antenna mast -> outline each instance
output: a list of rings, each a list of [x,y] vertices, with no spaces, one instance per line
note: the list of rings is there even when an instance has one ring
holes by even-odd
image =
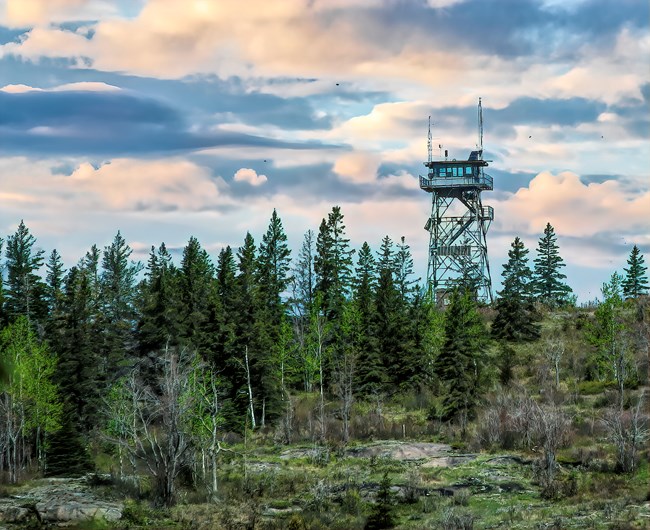
[[[428,151],[428,162],[431,163],[432,161],[432,143],[431,122],[431,117],[429,114],[428,123],[428,145],[427,143]]]
[[[478,128],[479,142],[478,146],[479,154],[479,159],[482,159],[483,149],[483,125],[482,104],[481,99],[479,96],[478,109]]]

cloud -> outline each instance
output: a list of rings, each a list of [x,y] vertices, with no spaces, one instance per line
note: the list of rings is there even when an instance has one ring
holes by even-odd
[[[548,221],[553,225],[557,233],[574,237],[591,237],[598,233],[635,234],[646,234],[650,228],[648,213],[650,209],[650,191],[647,187],[639,192],[625,190],[617,180],[607,180],[600,182],[583,183],[577,173],[565,172],[555,175],[549,172],[542,172],[533,179],[527,187],[523,187],[503,200],[493,202],[496,211],[495,225],[498,230],[516,231],[520,230],[525,234],[539,233]]]
[[[260,186],[266,183],[267,179],[266,175],[260,174],[258,175],[256,171],[252,169],[248,168],[240,168],[234,175],[233,181],[238,182],[244,182],[250,185],[255,187]]]
[[[88,0],[7,0],[7,17],[10,23],[17,25],[30,25],[48,22],[59,16],[69,17],[76,10],[88,3]]]
[[[178,151],[188,151],[218,146],[263,146],[290,149],[316,149],[327,146],[314,142],[306,144],[224,130],[217,126],[207,130],[192,128],[180,111],[159,100],[145,97],[130,91],[112,90],[107,86],[94,83],[60,87],[50,90],[30,90],[25,85],[0,91],[0,106],[4,109],[0,121],[0,152],[11,154],[47,154],[121,156],[130,154],[159,153]]]
[[[333,170],[342,180],[346,180],[355,183],[371,183],[376,181],[377,173],[380,163],[380,157],[376,153],[356,151],[345,154],[338,159],[334,165]]]
[[[96,92],[113,91],[122,90],[118,87],[102,82],[84,81],[86,82],[78,82],[68,83],[50,88],[44,89],[21,84],[10,84],[0,88],[0,91],[10,93],[16,94],[36,91],[40,92],[45,91],[55,92],[78,91],[87,91]]]

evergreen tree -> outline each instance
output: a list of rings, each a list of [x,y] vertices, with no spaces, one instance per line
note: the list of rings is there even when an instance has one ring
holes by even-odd
[[[145,274],[145,280],[140,287],[141,310],[138,328],[139,350],[141,355],[149,355],[161,351],[165,346],[178,346],[181,325],[179,318],[180,309],[179,296],[179,272],[172,262],[172,258],[163,242],[158,249],[152,246]]]
[[[100,279],[102,314],[105,324],[102,362],[103,376],[108,384],[119,375],[119,370],[125,367],[134,349],[135,343],[136,313],[135,300],[137,292],[136,287],[136,279],[142,265],[129,261],[132,250],[118,231],[111,244],[104,248]],[[93,273],[91,264],[90,272]]]
[[[400,294],[401,298],[405,301],[409,300],[413,295],[415,290],[415,286],[420,279],[410,279],[413,275],[413,261],[409,245],[406,244],[404,235],[402,236],[394,257],[395,277],[395,284]]]
[[[5,307],[4,284],[4,263],[0,260],[0,328],[4,327],[5,321]],[[3,379],[3,375],[6,371],[0,365],[0,384]],[[4,241],[1,237],[0,239],[0,258],[2,257],[2,253]]]
[[[100,357],[102,334],[101,327],[103,323],[96,315],[92,289],[93,277],[92,270],[76,267],[71,267],[64,279],[62,308],[63,324],[57,332],[56,346],[59,360],[55,379],[60,382],[61,395],[65,397],[64,406],[64,416],[71,421],[64,424],[64,428],[71,429],[75,432],[87,433],[95,427],[101,399],[100,380],[103,376],[100,372]],[[84,460],[85,456],[76,455]]]
[[[46,314],[46,307],[44,301],[45,286],[37,271],[42,267],[44,251],[34,249],[36,240],[22,221],[14,235],[10,236],[7,241],[6,253],[7,263],[6,261],[7,275],[5,297],[5,309],[10,319],[14,320],[23,314],[33,324],[41,320]]]
[[[46,266],[47,271],[46,278],[45,299],[47,303],[48,311],[51,315],[60,311],[63,297],[63,281],[65,272],[60,255],[55,248],[51,253]]]
[[[370,247],[365,241],[359,251],[354,283],[354,301],[358,315],[358,350],[364,361],[358,363],[356,373],[356,386],[361,394],[369,395],[380,391],[380,387],[386,382],[387,378],[374,334],[376,308],[375,303],[375,291],[377,287],[377,276],[376,263]]]
[[[65,271],[59,253],[55,250],[53,250],[46,265],[47,272],[46,276],[45,297],[45,301],[48,309],[45,327],[46,331],[46,338],[54,351],[58,352],[62,350],[61,340],[63,335],[65,322],[63,308],[64,293],[63,291]]]
[[[203,335],[215,286],[214,279],[214,267],[206,250],[202,248],[198,240],[192,236],[184,248],[181,262],[179,283],[180,287],[181,315],[181,331],[183,338],[190,341],[195,348],[206,342]]]
[[[340,313],[343,301],[349,292],[352,281],[352,259],[353,251],[349,247],[349,239],[345,237],[345,226],[342,221],[344,217],[339,206],[334,206],[328,217],[327,221],[323,220],[320,227],[316,246],[317,254],[314,261],[314,267],[317,277],[316,292],[322,294],[327,317],[336,321]]]
[[[315,284],[314,261],[314,231],[308,230],[305,234],[297,262],[292,272],[293,286],[293,297],[292,301],[296,314],[303,317],[309,314],[314,301]]]
[[[375,342],[383,367],[383,374],[382,379],[389,378],[396,385],[405,382],[403,366],[403,355],[406,344],[406,334],[407,328],[405,306],[394,283],[394,262],[392,248],[392,242],[387,235],[382,241],[378,262],[379,276],[375,297],[374,333]]]
[[[535,266],[534,271],[534,292],[540,301],[550,306],[557,306],[567,303],[569,295],[572,291],[570,287],[561,281],[567,277],[559,270],[565,266],[564,261],[559,254],[559,249],[554,229],[548,222],[543,234],[539,241],[537,251],[537,256],[534,261]]]
[[[274,208],[267,231],[262,237],[257,260],[257,281],[259,288],[261,314],[258,323],[259,357],[263,367],[261,391],[266,415],[270,417],[280,412],[283,407],[282,401],[286,399],[285,390],[280,383],[285,380],[282,369],[278,372],[275,367],[286,368],[287,362],[285,357],[290,348],[283,332],[286,328],[286,306],[281,297],[291,281],[290,274],[290,251],[287,244],[287,238],[281,221]]]
[[[385,472],[382,479],[377,495],[376,500],[372,507],[372,510],[368,518],[364,527],[365,530],[375,530],[393,528],[395,524],[393,512],[393,502],[391,489],[391,482],[387,472]]]
[[[280,297],[287,287],[291,279],[289,274],[290,268],[290,251],[287,244],[287,237],[284,231],[281,221],[274,208],[267,232],[263,236],[259,249],[258,262],[258,279],[264,302],[270,307],[280,308],[281,304]]]
[[[627,262],[629,268],[624,269],[625,273],[625,277],[622,284],[623,291],[625,298],[636,298],[641,295],[648,294],[648,278],[646,274],[647,268],[644,262],[644,258],[636,244],[634,245]]]
[[[452,292],[445,316],[445,335],[444,344],[434,364],[434,372],[440,379],[445,389],[443,401],[442,419],[449,419],[459,417],[464,420],[471,416],[478,399],[484,361],[483,357],[487,344],[487,333],[477,309],[477,304],[469,290],[465,289],[461,291],[457,289]]]
[[[539,329],[535,322],[537,315],[532,300],[532,274],[528,264],[528,250],[517,236],[508,251],[509,261],[504,265],[502,274],[503,278],[503,290],[499,293],[500,297],[495,304],[497,314],[492,326],[492,334],[495,338],[514,342],[539,339]]]

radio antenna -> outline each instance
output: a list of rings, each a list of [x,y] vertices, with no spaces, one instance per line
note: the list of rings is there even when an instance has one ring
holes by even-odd
[[[431,121],[431,117],[429,114],[428,123],[428,145],[427,143],[428,151],[428,163],[430,164],[432,161],[432,142]]]
[[[478,109],[478,136],[479,141],[478,145],[479,155],[479,159],[482,159],[483,151],[483,125],[482,104],[481,99],[479,96]]]

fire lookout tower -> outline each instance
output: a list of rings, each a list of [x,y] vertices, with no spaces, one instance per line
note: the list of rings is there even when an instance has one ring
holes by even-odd
[[[429,254],[427,277],[427,289],[436,302],[443,302],[447,294],[461,282],[467,282],[475,288],[478,301],[492,302],[491,280],[487,250],[486,235],[491,222],[494,218],[494,209],[490,206],[483,206],[480,192],[493,190],[493,178],[483,171],[489,162],[483,159],[483,127],[481,99],[479,97],[478,110],[479,143],[476,150],[471,152],[467,160],[449,159],[446,149],[444,160],[432,161],[431,126],[428,135],[428,160],[424,165],[429,169],[426,177],[420,176],[420,188],[432,194],[432,207],[431,214],[424,228],[430,233]]]

